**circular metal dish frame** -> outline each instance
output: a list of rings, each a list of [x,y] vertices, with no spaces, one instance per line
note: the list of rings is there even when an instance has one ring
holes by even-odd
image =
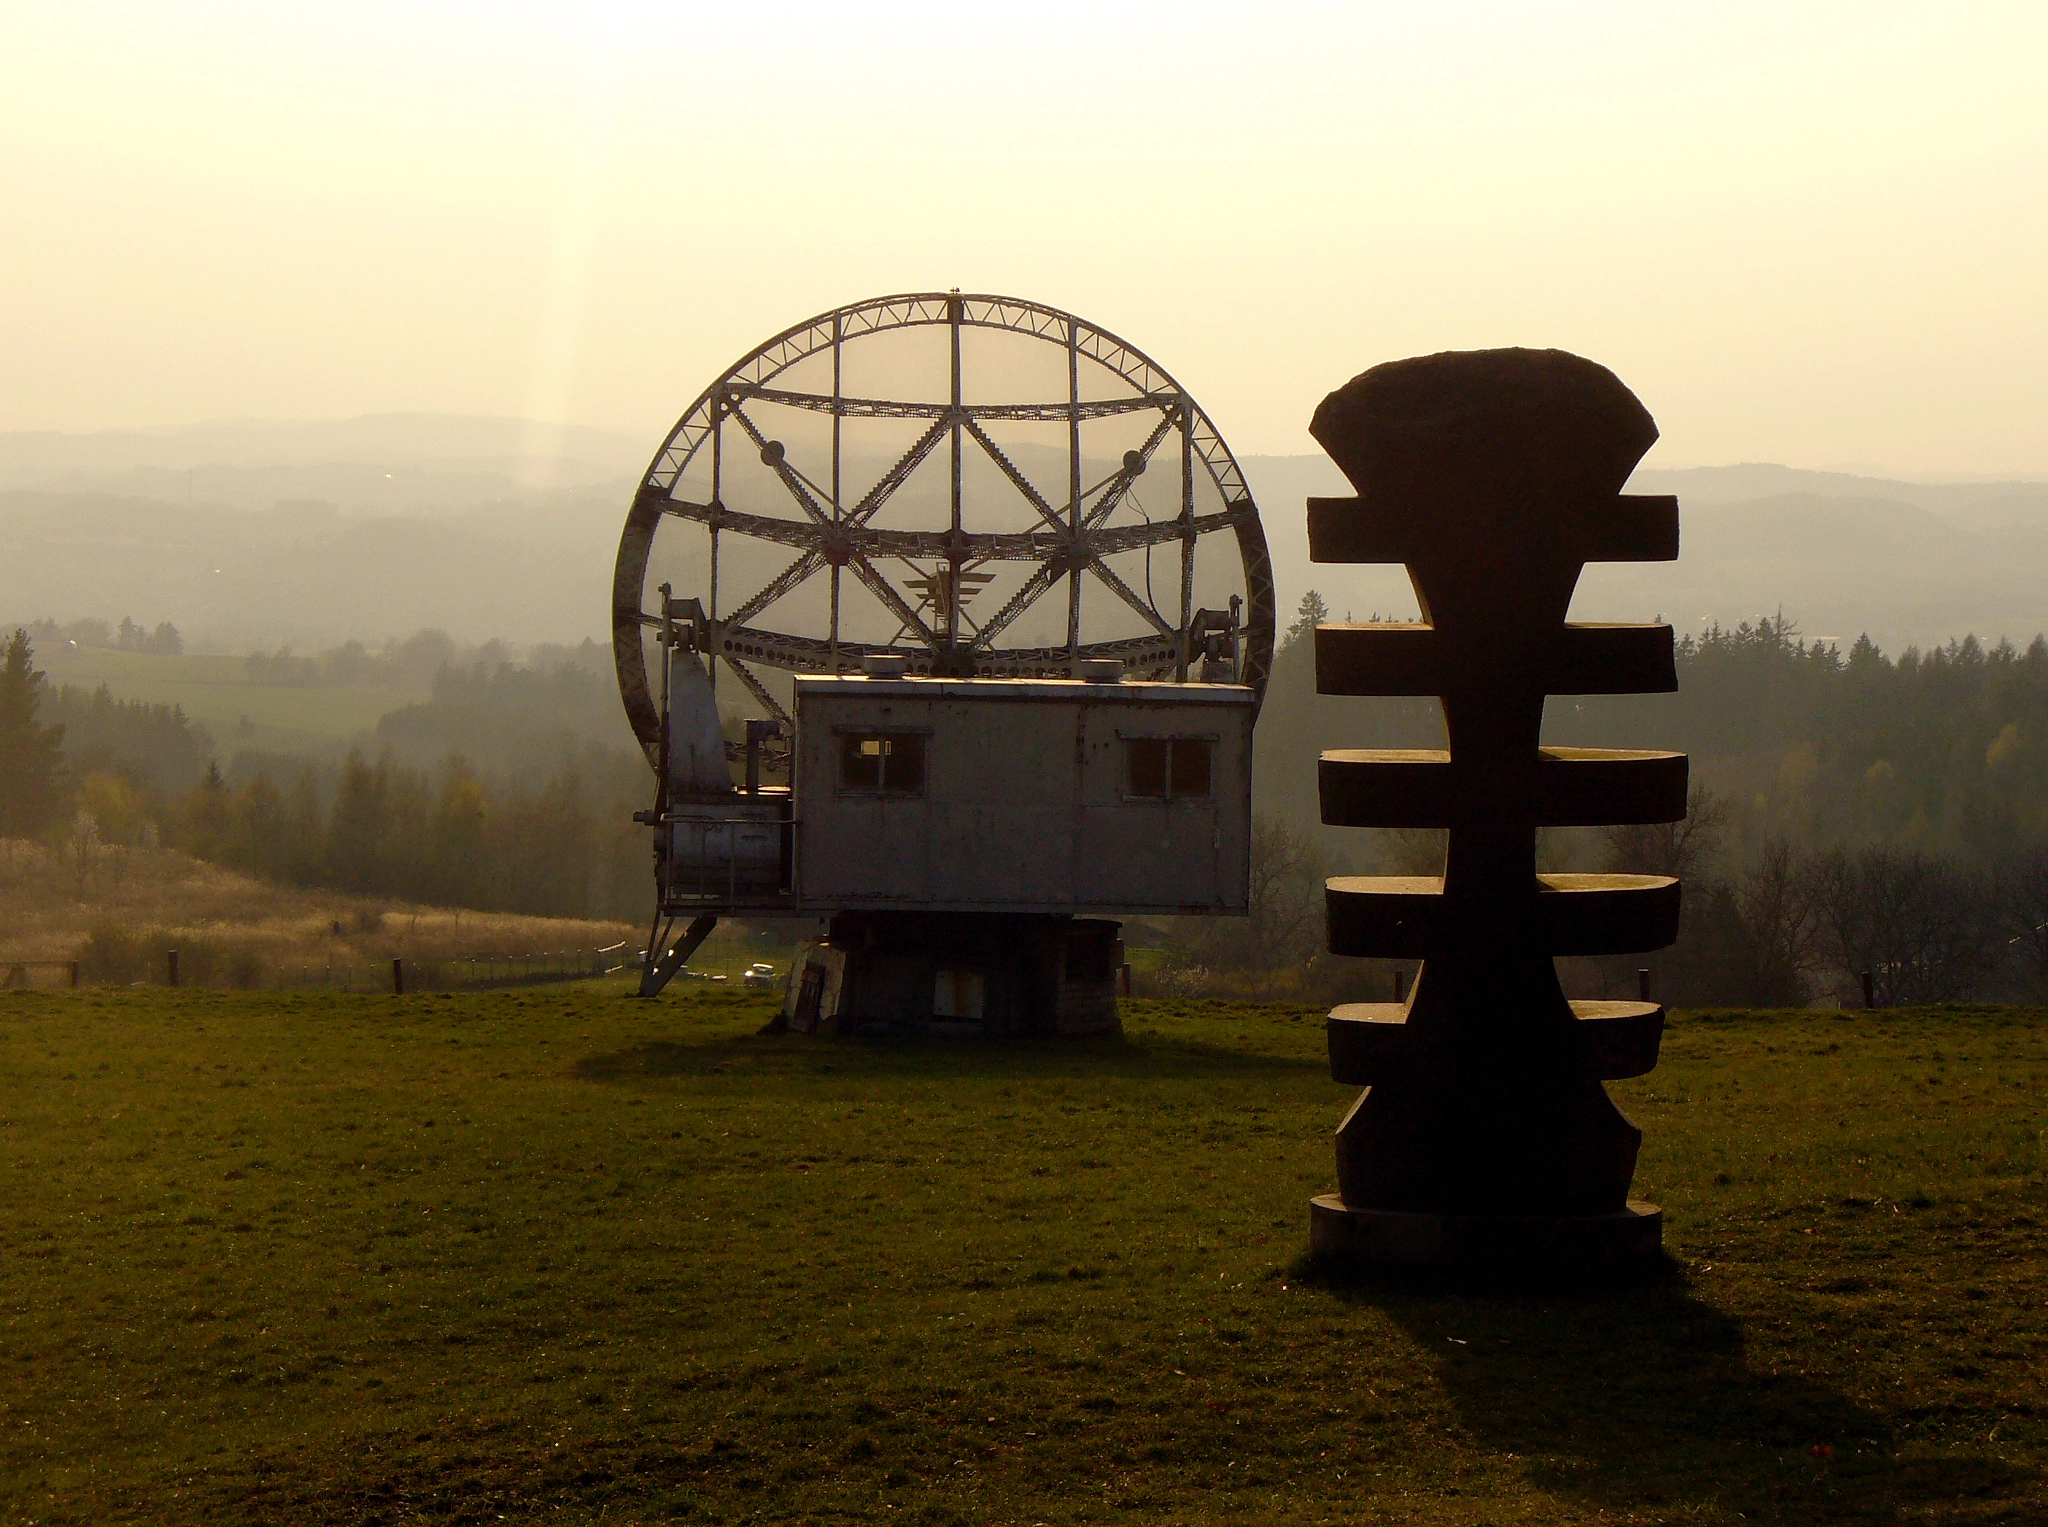
[[[1068,676],[1082,658],[1118,658],[1141,677],[1185,676],[1201,654],[1193,597],[1195,550],[1200,537],[1228,532],[1234,539],[1244,574],[1239,678],[1262,700],[1274,653],[1275,610],[1270,558],[1256,507],[1236,461],[1210,420],[1171,376],[1136,348],[1068,312],[1015,298],[954,292],[890,296],[840,308],[793,327],[753,351],[708,387],[672,429],[644,475],[622,533],[613,581],[613,647],[622,701],[649,762],[659,757],[659,712],[648,679],[642,633],[662,620],[642,607],[654,533],[665,514],[701,523],[710,533],[711,604],[701,642],[715,665],[721,657],[770,717],[789,719],[749,663],[813,673],[843,671],[872,650],[904,650],[837,639],[839,575],[850,571],[903,626],[912,648],[910,672],[1003,677]],[[844,345],[863,336],[924,325],[952,329],[951,402],[906,402],[842,396],[837,384]],[[962,404],[960,331],[964,328],[1008,329],[1067,350],[1068,399],[1049,403]],[[960,599],[944,593],[915,605],[874,564],[881,557],[928,559],[951,570],[941,589],[960,589],[962,572],[994,560],[1036,561],[1039,567],[1005,605],[962,642]],[[835,481],[843,420],[861,418],[929,419],[917,441],[857,501],[845,503]],[[1070,477],[1064,502],[1054,502],[1026,478],[982,425],[1004,419],[1067,422]],[[962,528],[961,458],[975,448],[987,454],[1039,516],[1028,532],[976,533]],[[820,485],[800,471],[744,410],[755,399],[831,415],[835,483]],[[943,530],[891,530],[869,524],[907,477],[943,446],[952,454],[951,526]],[[798,554],[790,566],[726,615],[716,612],[718,539],[728,532],[787,545]],[[721,458],[734,428],[782,481],[801,519],[737,511],[720,502]],[[1115,553],[1177,542],[1181,552],[1179,624],[1170,622],[1105,563]],[[1158,416],[1142,444],[1108,478],[1084,485],[1079,430],[1084,420],[1149,410]],[[1154,454],[1170,439],[1182,453],[1180,514],[1143,525],[1107,526]],[[799,637],[756,627],[751,621],[808,578],[828,568],[833,579],[832,637]],[[1068,640],[1063,646],[1018,648],[993,645],[1003,629],[1064,577],[1068,585]],[[1154,628],[1136,639],[1081,641],[1081,589],[1086,574]],[[794,392],[772,385],[785,370],[822,351],[833,351],[835,386],[831,394]],[[673,492],[694,459],[708,448],[713,464],[711,502],[677,500]],[[1133,390],[1127,398],[1083,399],[1082,361],[1112,372]],[[1225,507],[1216,513],[1195,513],[1197,474],[1213,483]]]

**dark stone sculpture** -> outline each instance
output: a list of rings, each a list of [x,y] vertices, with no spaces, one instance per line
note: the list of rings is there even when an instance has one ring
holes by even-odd
[[[1322,821],[1341,826],[1448,828],[1443,878],[1335,878],[1327,884],[1328,948],[1339,955],[1425,959],[1407,1002],[1337,1007],[1327,1023],[1333,1076],[1368,1087],[1336,1133],[1339,1193],[1312,1201],[1312,1242],[1318,1257],[1512,1274],[1654,1260],[1661,1244],[1661,1212],[1627,1198],[1641,1136],[1601,1086],[1654,1068],[1664,1011],[1650,1002],[1567,1002],[1552,957],[1658,949],[1676,938],[1680,888],[1672,877],[1536,873],[1538,827],[1676,821],[1686,812],[1685,755],[1540,746],[1545,696],[1675,690],[1673,635],[1669,625],[1567,625],[1567,609],[1584,562],[1673,560],[1678,552],[1677,500],[1619,493],[1658,431],[1639,401],[1607,369],[1561,351],[1506,350],[1436,354],[1375,367],[1323,400],[1310,429],[1357,489],[1357,498],[1308,501],[1314,561],[1406,563],[1423,623],[1324,624],[1316,632],[1317,689],[1322,694],[1440,696],[1449,751],[1326,751],[1319,764]]]

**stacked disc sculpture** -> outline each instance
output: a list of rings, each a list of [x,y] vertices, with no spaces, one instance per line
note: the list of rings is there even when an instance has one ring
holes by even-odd
[[[1367,1087],[1335,1135],[1339,1193],[1312,1200],[1312,1246],[1322,1259],[1509,1274],[1647,1263],[1660,1255],[1661,1211],[1628,1198],[1641,1136],[1601,1085],[1654,1068],[1665,1014],[1652,1002],[1567,1001],[1553,959],[1665,947],[1677,934],[1681,887],[1671,876],[1537,873],[1538,828],[1678,821],[1686,813],[1687,759],[1683,754],[1542,746],[1546,696],[1674,691],[1674,637],[1668,624],[1570,624],[1565,616],[1586,561],[1671,561],[1678,551],[1678,501],[1619,492],[1658,431],[1638,399],[1606,368],[1561,351],[1507,350],[1443,353],[1380,365],[1328,396],[1310,430],[1357,489],[1357,498],[1309,500],[1310,549],[1317,562],[1406,564],[1422,621],[1322,624],[1314,636],[1320,694],[1440,697],[1449,751],[1330,751],[1319,761],[1322,821],[1348,827],[1449,829],[1441,878],[1336,878],[1327,885],[1328,948],[1338,955],[1424,960],[1406,1002],[1346,1005],[1331,1012],[1327,1031],[1334,1079]]]

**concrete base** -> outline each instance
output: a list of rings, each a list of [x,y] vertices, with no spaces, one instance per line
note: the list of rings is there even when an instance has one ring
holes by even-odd
[[[1347,1268],[1438,1272],[1455,1276],[1510,1279],[1541,1278],[1565,1274],[1616,1274],[1653,1267],[1661,1254],[1661,1208],[1632,1200],[1622,1212],[1607,1215],[1553,1218],[1450,1215],[1348,1208],[1336,1194],[1311,1199],[1311,1251],[1318,1261]]]

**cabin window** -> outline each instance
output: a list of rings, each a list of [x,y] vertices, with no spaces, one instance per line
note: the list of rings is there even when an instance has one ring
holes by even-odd
[[[1212,791],[1212,739],[1199,738],[1133,738],[1124,739],[1127,797],[1138,799],[1210,798]]]
[[[839,740],[839,784],[841,791],[915,797],[924,793],[927,737],[919,733],[868,733],[843,733]]]

